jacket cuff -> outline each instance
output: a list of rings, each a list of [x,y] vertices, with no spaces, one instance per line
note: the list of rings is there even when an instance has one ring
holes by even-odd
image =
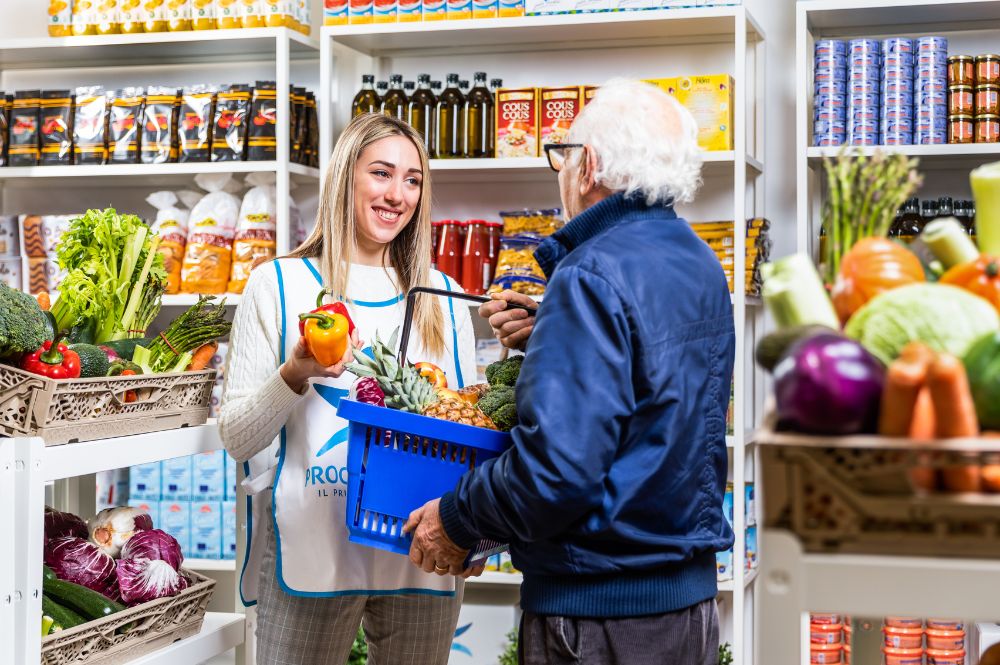
[[[458,546],[464,549],[472,549],[481,539],[469,528],[463,523],[456,504],[454,492],[448,492],[441,498],[439,506],[440,519],[448,538]]]

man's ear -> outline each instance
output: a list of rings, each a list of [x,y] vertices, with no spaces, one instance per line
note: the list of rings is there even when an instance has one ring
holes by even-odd
[[[580,193],[583,198],[596,190],[598,186],[595,177],[598,165],[598,160],[596,152],[591,146],[587,145],[583,147],[583,155],[581,159],[580,174]]]

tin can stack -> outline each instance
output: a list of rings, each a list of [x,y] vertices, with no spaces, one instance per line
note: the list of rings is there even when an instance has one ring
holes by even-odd
[[[850,663],[850,618],[835,613],[810,613],[810,663],[814,665],[840,665],[844,663]]]
[[[880,145],[909,145],[914,143],[914,71],[915,57],[913,40],[901,37],[892,37],[882,41],[882,73],[879,141]]]
[[[855,39],[848,42],[848,84],[849,94],[847,116],[847,144],[858,146],[871,146],[880,144],[880,131],[882,55],[881,44],[877,39]]]
[[[816,41],[814,55],[814,146],[841,146],[847,141],[847,54],[847,42],[828,39]]]
[[[947,89],[948,42],[946,38],[937,36],[924,36],[914,40],[916,76],[915,83],[915,139],[918,144],[926,145],[946,143],[948,138],[948,100]]]
[[[951,56],[948,60],[948,83],[949,143],[994,143],[1000,141],[1000,55],[984,54],[979,56],[959,55]]]

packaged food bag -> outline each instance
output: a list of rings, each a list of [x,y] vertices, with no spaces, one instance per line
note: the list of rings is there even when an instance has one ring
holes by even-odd
[[[212,30],[218,27],[216,15],[216,4],[215,0],[191,0],[192,10],[192,24],[194,30]]]
[[[71,22],[72,18],[72,7],[69,0],[49,0],[48,17],[48,34],[53,37],[61,37],[70,36],[72,32]]]
[[[39,162],[39,140],[40,90],[22,90],[15,93],[10,115],[9,166],[36,166]]]
[[[107,160],[106,128],[107,102],[108,96],[101,86],[76,87],[75,95],[73,127],[74,145],[74,160],[76,164],[105,164]]]
[[[266,26],[266,18],[263,5],[263,0],[238,0],[239,15],[240,23],[243,28],[257,28]]]
[[[72,30],[72,34],[76,36],[89,35],[95,35],[97,31],[97,4],[96,0],[73,0],[71,23]]]
[[[135,34],[144,32],[144,11],[141,5],[141,0],[119,0],[119,17],[121,32],[125,34]]]
[[[534,253],[543,239],[539,236],[531,233],[515,236],[501,238],[500,250],[498,255],[496,272],[489,293],[495,293],[508,289],[527,295],[540,295],[544,293],[547,281],[543,272],[534,257]]]
[[[139,132],[142,122],[145,90],[140,87],[123,88],[115,94],[111,103],[108,116],[108,144],[109,162],[114,163],[137,163],[139,159]]]
[[[250,109],[251,88],[246,85],[231,85],[227,90],[218,92],[215,108],[211,150],[213,162],[226,161],[242,161],[244,157],[247,132],[247,121]]]
[[[175,138],[176,134],[175,110],[178,94],[177,89],[172,87],[150,86],[147,90],[142,114],[141,163],[154,164],[172,162],[176,160]]]
[[[228,286],[228,293],[242,293],[251,272],[257,265],[275,258],[276,252],[276,200],[275,175],[271,173],[253,173],[248,175],[245,181],[251,188],[244,197],[240,209],[235,239],[233,245],[233,252],[231,276]]]
[[[276,159],[276,135],[277,113],[276,88],[274,81],[257,81],[253,91],[251,121],[248,127],[248,136],[247,159],[251,161],[265,160],[272,161]]]
[[[181,276],[182,290],[187,293],[206,294],[220,294],[225,292],[231,272],[232,245],[240,207],[240,199],[225,190],[231,179],[231,174],[199,174],[195,179],[197,184],[208,192],[193,208],[189,217],[188,235]]]
[[[211,134],[213,122],[216,91],[214,87],[205,85],[197,85],[185,88],[182,92],[180,116],[178,125],[179,145],[179,162],[210,162]]]
[[[146,198],[147,202],[158,211],[151,229],[160,239],[157,251],[164,256],[164,268],[167,274],[166,294],[178,294],[181,289],[181,273],[187,240],[189,211],[180,208],[178,196],[172,191],[162,191],[153,193]]]
[[[0,168],[7,165],[9,142],[9,120],[13,96],[0,94]]]

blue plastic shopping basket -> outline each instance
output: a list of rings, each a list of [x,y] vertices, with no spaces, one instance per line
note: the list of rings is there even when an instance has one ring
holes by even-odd
[[[453,489],[463,474],[484,461],[498,456],[512,444],[509,434],[344,399],[339,404],[338,415],[349,421],[348,458],[348,488],[346,521],[351,541],[405,555],[409,553],[411,538],[401,530],[412,511]],[[404,366],[415,295],[426,293],[483,302],[489,299],[417,286],[408,293],[399,356],[399,364]],[[471,565],[482,562],[490,556],[506,549],[506,545],[493,541],[482,541],[471,552],[466,564]]]

